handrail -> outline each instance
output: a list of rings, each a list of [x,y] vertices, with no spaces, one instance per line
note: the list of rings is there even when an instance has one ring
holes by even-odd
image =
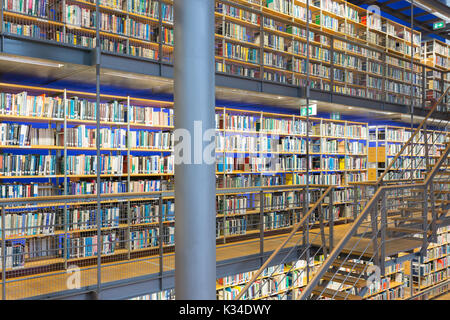
[[[248,281],[244,288],[243,288],[235,299],[235,300],[239,300],[264,270],[269,264],[278,254],[291,239],[295,235],[305,222],[312,214],[314,211],[330,192],[335,186],[329,186],[326,190],[313,206],[298,223],[294,226],[292,230],[288,236],[283,242],[269,257],[265,262],[254,274],[250,281]]]
[[[88,194],[86,195],[62,195],[20,198],[0,198],[0,206],[16,203],[32,203],[39,202],[62,201],[74,201],[86,199],[97,199],[97,194]],[[306,185],[300,184],[293,185],[282,185],[264,186],[241,188],[216,188],[216,195],[224,195],[238,191],[243,192],[257,192],[267,190],[286,190],[306,188]],[[104,193],[100,195],[100,199],[109,199],[116,198],[120,199],[162,195],[163,196],[174,196],[174,190],[167,190],[165,191],[155,191],[135,193],[131,192],[118,193]],[[309,188],[326,188],[330,185],[310,184]]]
[[[412,300],[420,297],[438,288],[450,285],[450,279],[447,279],[447,280],[424,290],[417,293],[405,299],[408,300]],[[435,296],[433,297],[437,297],[441,295],[442,294],[439,294]]]
[[[395,185],[383,186],[378,189],[357,218],[350,229],[335,247],[321,266],[312,280],[306,287],[300,297],[300,301],[306,297],[310,296],[311,292],[315,288],[322,277],[328,270],[334,261],[341,252],[345,245],[351,238],[358,229],[373,208],[373,206],[377,204],[379,199],[387,190],[426,187],[434,177],[437,172],[437,170],[448,154],[450,150],[450,144],[444,153],[429,175],[423,183],[415,184]]]
[[[449,86],[445,91],[435,103],[427,115],[422,121],[411,136],[392,160],[383,173],[376,182],[375,184],[378,185],[380,184],[385,176],[404,151],[409,145],[424,125],[426,121],[427,121],[437,108],[439,104],[440,104],[444,97],[448,92],[450,88]]]

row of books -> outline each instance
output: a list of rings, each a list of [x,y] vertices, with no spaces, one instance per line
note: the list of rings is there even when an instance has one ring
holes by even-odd
[[[32,155],[34,154],[21,155],[9,154],[5,153],[0,155],[0,176],[21,176],[25,175],[34,176],[46,176],[55,175],[57,171],[56,168],[57,158],[53,155]]]
[[[260,19],[258,15],[252,12],[235,7],[227,4],[216,2],[215,5],[215,11],[219,13],[221,13],[227,16],[235,18],[257,25],[259,25],[260,21]]]
[[[112,181],[108,180],[104,181],[101,181],[100,192],[103,194],[114,194],[128,192],[135,193],[152,192],[157,191],[168,190],[168,184],[167,180],[161,180],[131,180],[129,184],[125,181]],[[68,194],[73,195],[85,195],[96,194],[97,190],[97,185],[96,181],[71,181],[68,188]]]
[[[243,217],[245,218],[239,218],[227,219],[224,221],[220,219],[219,218],[216,222],[216,237],[218,238],[223,236],[236,235],[241,235],[246,234],[247,230],[247,218]]]
[[[289,213],[271,212],[265,214],[263,223],[264,225],[264,230],[270,230],[288,227],[292,225],[291,216]]]
[[[12,183],[10,184],[0,184],[0,198],[4,199],[5,198],[21,198],[36,197],[40,197],[56,195],[53,184],[47,183],[36,183],[24,184]]]
[[[320,167],[317,169],[326,170],[362,170],[366,170],[367,160],[364,158],[359,158],[361,157],[355,158],[351,157],[339,158],[330,157],[326,158],[322,158]],[[314,163],[313,166],[314,169]]]
[[[295,137],[284,137],[276,138],[269,136],[250,136],[232,135],[228,135],[225,137],[221,135],[216,135],[216,149],[219,151],[236,151],[259,152],[297,152],[306,153],[306,141],[307,140]]]
[[[233,214],[246,214],[249,203],[249,199],[245,196],[235,196],[233,197],[228,197],[225,199],[219,197],[217,202],[216,205],[216,211],[220,214],[232,215]]]
[[[258,34],[255,30],[245,26],[242,26],[238,24],[226,21],[219,25],[216,31],[216,34],[219,34],[229,38],[232,38],[237,40],[249,42],[255,44],[259,44],[259,39]]]
[[[56,140],[55,133],[55,129],[37,128],[33,128],[31,125],[27,125],[15,123],[0,123],[0,145],[20,146],[24,146],[41,145],[51,146],[55,145]]]
[[[97,224],[96,217],[97,210],[92,208],[81,209],[75,208],[69,208],[65,220],[62,210],[44,211],[46,210],[35,211],[19,212],[15,213],[14,211],[9,214],[5,215],[5,237],[15,237],[41,235],[53,235],[57,231],[63,230],[63,225],[67,223],[68,231],[72,231],[96,229]],[[113,228],[119,226],[119,217],[120,211],[118,207],[102,208],[100,214],[101,224],[102,228]]]
[[[258,78],[260,75],[259,68],[256,69],[254,68],[243,66],[236,64],[227,62],[223,62],[216,60],[216,72],[228,73],[229,74],[253,78]]]
[[[1,92],[0,95],[0,114],[5,115],[37,117],[64,119],[64,99],[45,95],[32,96],[25,91],[17,94]],[[127,114],[129,114],[130,123],[144,124],[152,126],[173,126],[173,110],[149,107],[145,107],[129,106],[115,101],[111,103],[100,103],[100,117],[101,121],[127,123]],[[85,99],[80,99],[76,97],[66,99],[67,107],[67,118],[81,120],[96,120],[96,103]]]
[[[218,42],[216,49],[216,54],[223,57],[228,58],[235,59],[256,64],[258,64],[260,60],[260,53],[259,49],[254,48],[250,48],[240,45],[226,42],[223,44]]]
[[[164,202],[160,205],[159,203],[135,204],[132,205],[131,209],[130,224],[154,223],[158,223],[160,215],[162,217],[162,221],[174,221],[175,217],[175,205],[173,201],[168,200]]]
[[[70,237],[72,236],[70,234],[66,240],[67,244],[67,259],[81,258],[97,256],[98,252],[98,237],[96,236]],[[104,255],[114,254],[115,251],[118,246],[119,242],[118,234],[115,232],[111,232],[101,236],[101,254]]]
[[[449,257],[447,256],[440,259],[436,259],[429,262],[430,263],[422,264],[418,264],[417,262],[412,264],[412,274],[418,276],[425,276],[430,274],[434,272],[440,271],[445,268],[449,267]]]
[[[159,155],[149,156],[128,156],[130,157],[119,155],[101,155],[100,164],[100,170],[101,174],[121,174],[128,173],[127,169],[127,165],[129,165],[131,170],[129,173],[134,174],[155,174],[160,173],[173,174],[174,170],[174,155],[164,157]],[[65,172],[70,175],[89,175],[96,174],[98,166],[97,163],[97,156],[83,155],[68,155],[65,160]]]

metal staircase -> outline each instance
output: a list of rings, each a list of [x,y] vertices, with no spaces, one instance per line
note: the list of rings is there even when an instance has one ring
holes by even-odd
[[[258,296],[263,297],[266,289],[278,285],[289,274],[289,280],[279,298],[306,299],[360,300],[367,296],[394,262],[412,255],[419,251],[424,254],[429,244],[437,239],[437,229],[441,226],[450,225],[450,138],[450,112],[438,113],[438,108],[449,91],[448,87],[398,153],[392,160],[378,180],[373,182],[354,183],[354,220],[351,224],[335,226],[333,214],[326,216],[322,213],[324,207],[333,205],[333,191],[336,187],[330,186],[294,227],[288,236],[270,256],[241,291],[235,299],[246,299],[248,291],[252,292],[252,297]],[[290,248],[290,254],[295,250],[299,260],[287,266],[282,275],[268,267],[275,258],[283,263],[290,262],[280,258],[281,249]],[[320,229],[311,229],[312,221],[320,221]],[[301,294],[292,294],[293,288],[300,288]],[[442,130],[442,134],[428,131],[436,129]]]

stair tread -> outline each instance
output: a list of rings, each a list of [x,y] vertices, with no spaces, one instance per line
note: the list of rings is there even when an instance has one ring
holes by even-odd
[[[362,297],[346,293],[347,292],[342,292],[320,286],[318,286],[313,290],[313,294],[320,295],[322,295],[329,298],[333,298],[337,300],[346,300],[344,299],[353,300],[362,300]]]
[[[368,267],[364,264],[362,264],[354,262],[349,261],[345,261],[341,259],[335,259],[334,263],[333,261],[333,266],[338,267],[340,267],[348,269],[352,269],[358,272],[364,272],[367,268]]]
[[[358,288],[362,288],[362,287],[366,286],[366,280],[359,278],[361,279],[359,279],[355,277],[349,276],[343,274],[337,273],[328,272],[323,275],[322,279],[327,280],[331,280],[331,278],[333,282],[344,283],[344,284],[354,286]]]
[[[418,233],[422,233],[424,232],[420,229],[409,228],[403,227],[389,227],[388,226],[387,231],[394,232],[410,233],[414,233],[414,234]]]
[[[403,221],[417,222],[421,222],[424,220],[419,218],[403,217],[393,217],[392,220]]]

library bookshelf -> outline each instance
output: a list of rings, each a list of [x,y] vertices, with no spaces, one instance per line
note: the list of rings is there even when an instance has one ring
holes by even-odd
[[[407,262],[405,266],[405,272],[408,278],[408,294],[411,298],[423,291],[432,289],[436,286],[436,290],[431,290],[426,296],[427,300],[439,295],[447,291],[449,287],[441,288],[438,285],[447,281],[450,275],[450,271],[448,263],[450,252],[450,229],[447,227],[443,227],[438,229],[437,237],[435,242],[430,243],[423,257],[419,257]]]
[[[311,257],[307,267],[307,260],[299,260],[294,263],[285,263],[266,268],[249,290],[243,299],[248,300],[297,300],[301,293],[303,288],[307,285],[309,277],[313,277],[315,272],[322,264],[324,257],[323,255],[317,255]],[[405,289],[407,284],[404,272],[405,267],[404,263],[391,264],[387,269],[386,273],[380,280],[375,282],[369,286],[367,293],[363,298],[369,300],[402,300],[405,296]],[[218,300],[233,300],[245,285],[252,277],[254,271],[250,271],[229,276],[217,279],[216,285],[217,297]],[[130,298],[133,300],[173,300],[176,296],[173,289],[156,293]],[[348,287],[339,290],[345,291],[352,290]],[[340,287],[339,282],[335,286]]]
[[[102,157],[101,187],[96,186],[95,156],[96,147],[95,95],[87,92],[1,83],[0,116],[1,120],[1,196],[9,201],[33,199],[32,203],[6,206],[2,218],[6,278],[12,279],[25,275],[34,275],[66,269],[72,263],[87,267],[96,263],[97,225],[95,195],[98,189],[103,194],[123,194],[128,192],[136,196],[128,201],[101,200],[101,220],[102,264],[173,251],[174,225],[174,197],[168,196],[138,197],[142,192],[159,194],[172,189],[174,173],[170,163],[160,161],[150,170],[151,162],[133,162],[141,157],[171,157],[173,152],[172,102],[101,94],[100,149]],[[334,203],[325,205],[323,209],[328,218],[332,213],[337,225],[352,218],[354,204],[352,190],[343,183],[366,179],[367,137],[367,123],[312,118],[311,137],[306,133],[306,118],[301,116],[222,108],[217,108],[217,174],[218,188],[232,189],[217,196],[217,242],[225,243],[288,232],[304,210],[306,197],[302,183],[307,178],[306,157],[311,157],[311,171],[310,202],[319,197],[323,188],[319,182],[340,184],[333,193]],[[241,190],[253,187],[275,187],[275,190],[253,191]],[[79,201],[62,201],[59,196],[76,196],[84,199]],[[315,145],[309,156],[306,152],[306,139]],[[272,160],[275,169],[268,168],[264,162],[267,158]]]
[[[157,161],[153,169],[151,161],[135,162],[136,158],[172,159],[173,153],[173,102],[101,94],[100,149],[102,157],[101,188],[96,187],[95,155],[96,147],[95,95],[88,92],[0,83],[1,152],[2,156],[1,197],[8,199],[8,205],[4,206],[1,220],[4,275],[7,281],[17,282],[24,277],[33,277],[52,272],[63,272],[72,264],[89,269],[98,262],[97,241],[101,241],[101,264],[128,262],[134,259],[155,258],[174,251],[174,198],[171,192],[175,173],[169,161]],[[332,216],[337,226],[353,220],[357,205],[351,183],[367,181],[369,130],[368,123],[310,117],[310,132],[306,131],[306,118],[297,115],[221,107],[216,107],[216,175],[218,191],[216,232],[218,244],[236,243],[288,233],[306,209],[320,197],[325,187],[335,185],[331,197],[319,208],[328,222]],[[98,189],[103,194],[128,195],[126,199],[102,197],[98,228],[95,195]],[[62,201],[61,196],[71,196],[81,200]],[[319,222],[316,214],[312,223],[318,228]],[[305,186],[307,180],[310,184],[308,195]]]
[[[307,55],[306,18],[306,1],[293,0],[223,1],[217,0],[215,13],[216,71],[229,75],[295,86],[306,86],[306,67],[310,68],[311,88],[338,94],[354,96],[397,104],[410,104],[411,97],[419,109],[424,104],[424,68],[422,64],[420,33],[367,11],[342,0],[310,1],[309,66],[305,62]],[[100,0],[100,24],[101,51],[106,54],[132,56],[141,59],[171,64],[173,60],[173,7],[171,1],[148,1],[126,0],[113,2]],[[20,6],[21,0],[6,0],[3,9],[3,32],[7,37],[35,38],[65,45],[92,49],[95,45],[95,0],[49,0],[47,6],[29,11]],[[413,73],[411,74],[411,55],[413,55]]]
[[[416,136],[412,143],[413,147],[410,147],[402,153],[396,163],[385,178],[389,180],[422,179],[427,169],[427,164],[424,160],[426,154],[436,159],[440,157],[440,149],[445,147],[446,133],[440,130],[422,129],[420,134]],[[411,136],[413,131],[411,128],[388,125],[382,126],[369,126],[369,145],[368,168],[369,180],[376,180],[379,175],[383,173],[386,167],[398,153]],[[425,146],[425,136],[428,142]]]

